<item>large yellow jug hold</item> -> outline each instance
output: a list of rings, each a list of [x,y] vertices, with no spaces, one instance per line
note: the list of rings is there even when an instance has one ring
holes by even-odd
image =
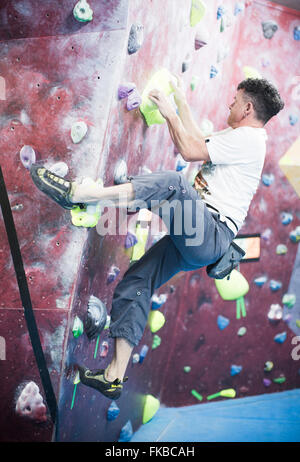
[[[249,285],[245,277],[238,271],[234,269],[230,274],[230,278],[228,281],[227,276],[222,279],[215,279],[215,283],[218,291],[223,300],[236,300],[239,298],[244,296],[249,290]]]
[[[254,68],[250,66],[244,66],[243,69],[244,74],[246,79],[251,78],[256,78],[261,79],[262,77],[260,73]]]
[[[199,23],[203,18],[205,16],[206,10],[206,4],[201,0],[192,0],[192,2],[190,14],[190,23],[191,27],[193,27]]]
[[[162,68],[154,74],[147,84],[142,94],[142,102],[139,108],[144,117],[146,122],[148,126],[155,124],[163,124],[167,120],[162,116],[155,103],[149,99],[148,94],[153,89],[157,89],[163,92],[167,96],[171,95],[174,91],[170,83],[170,81],[174,80],[174,76],[166,69]]]
[[[165,323],[165,316],[160,311],[156,310],[151,310],[148,318],[148,322],[151,332],[154,333],[161,329]]]
[[[160,402],[158,399],[151,395],[146,395],[146,398],[143,411],[143,418],[142,420],[143,424],[144,424],[151,420],[154,416],[158,410],[160,406]]]

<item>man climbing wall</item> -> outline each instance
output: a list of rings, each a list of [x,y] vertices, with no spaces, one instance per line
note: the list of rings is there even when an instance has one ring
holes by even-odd
[[[71,209],[79,204],[104,203],[108,201],[118,207],[126,207],[130,209],[147,208],[160,216],[168,227],[168,233],[145,253],[142,258],[131,266],[117,286],[114,293],[111,313],[110,336],[116,339],[113,359],[106,369],[92,371],[84,366],[79,366],[80,378],[82,383],[98,390],[110,399],[118,399],[122,392],[125,373],[134,346],[139,344],[147,322],[151,297],[155,290],[180,271],[190,271],[214,263],[224,254],[242,225],[259,182],[265,158],[267,137],[264,125],[283,108],[284,104],[276,88],[264,79],[246,79],[238,85],[235,97],[229,108],[228,129],[205,138],[194,121],[186,99],[181,80],[177,76],[177,84],[173,83],[174,97],[178,110],[178,115],[169,100],[161,91],[154,89],[149,92],[149,97],[157,106],[162,116],[166,119],[172,140],[186,162],[205,161],[192,187],[181,174],[173,171],[159,172],[129,178],[127,183],[106,188],[96,182],[84,181],[80,184],[64,180],[38,164],[32,164],[31,175],[37,187],[64,208]]]

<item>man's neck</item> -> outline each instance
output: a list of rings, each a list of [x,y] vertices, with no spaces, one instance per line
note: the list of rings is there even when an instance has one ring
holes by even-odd
[[[237,123],[233,123],[231,126],[233,129],[243,127],[259,128],[263,128],[264,126],[263,122],[255,120],[248,121],[245,119]]]

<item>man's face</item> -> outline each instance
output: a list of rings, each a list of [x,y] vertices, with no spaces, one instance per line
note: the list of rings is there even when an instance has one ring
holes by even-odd
[[[247,104],[244,100],[243,98],[243,94],[244,90],[238,90],[232,102],[229,107],[230,113],[227,120],[228,125],[232,127],[232,128],[236,128],[239,124],[244,118]]]

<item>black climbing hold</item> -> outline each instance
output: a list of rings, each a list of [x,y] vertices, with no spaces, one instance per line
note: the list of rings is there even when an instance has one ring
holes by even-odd
[[[107,311],[106,307],[103,302],[96,297],[91,294],[88,304],[88,309],[84,321],[84,329],[87,336],[91,340],[99,335],[103,330],[105,326],[107,318]]]

